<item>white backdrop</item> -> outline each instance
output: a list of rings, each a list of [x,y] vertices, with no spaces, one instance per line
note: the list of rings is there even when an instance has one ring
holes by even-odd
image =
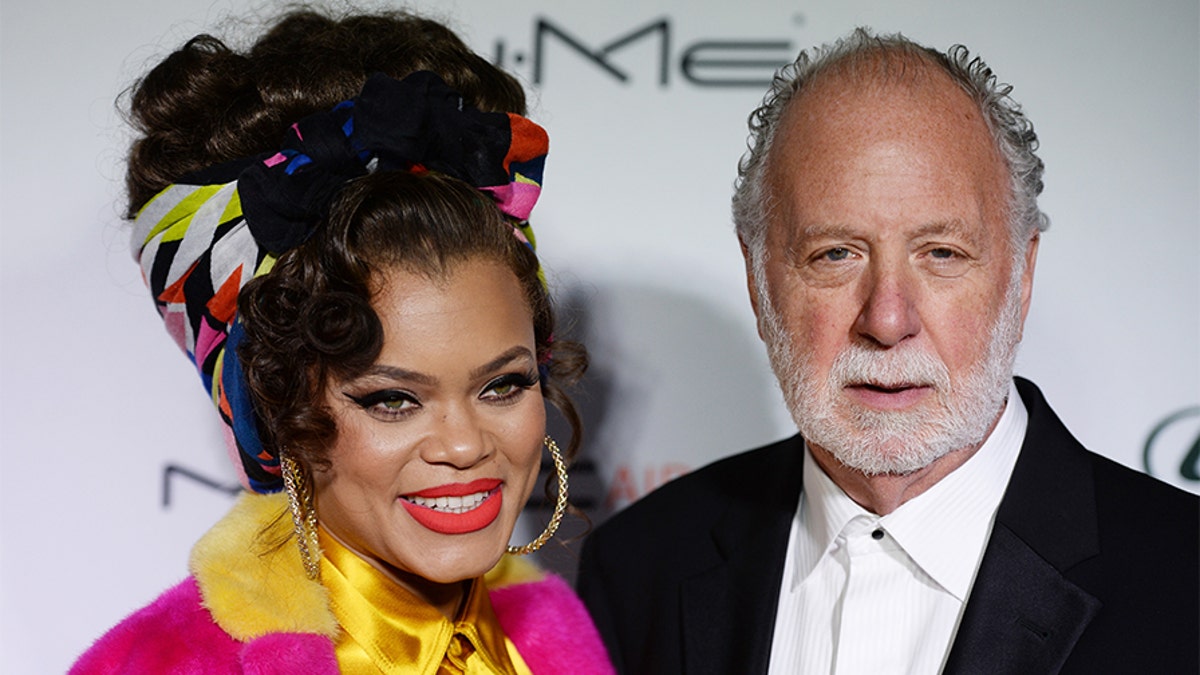
[[[534,117],[550,130],[552,142],[543,200],[534,214],[542,255],[569,316],[590,345],[595,365],[581,400],[592,431],[576,492],[598,520],[666,479],[718,457],[793,433],[755,332],[727,207],[735,164],[745,145],[745,119],[765,87],[717,85],[712,80],[761,79],[770,71],[744,62],[781,59],[861,25],[904,33],[941,49],[961,41],[986,58],[1025,106],[1042,138],[1047,187],[1042,203],[1054,223],[1042,242],[1033,305],[1017,370],[1039,383],[1061,416],[1087,446],[1139,469],[1155,426],[1177,413],[1149,447],[1152,472],[1189,490],[1200,491],[1179,469],[1200,430],[1200,21],[1195,0],[1135,3],[1058,0],[868,2],[848,0],[702,2],[613,0],[603,3],[462,0],[414,5],[452,23],[478,51],[498,57],[531,88]],[[100,632],[183,576],[190,544],[229,507],[230,496],[175,473],[168,507],[163,504],[165,468],[174,465],[221,484],[233,483],[213,414],[195,374],[167,337],[128,255],[127,232],[118,219],[125,135],[113,105],[116,94],[150,63],[198,31],[232,27],[229,0],[9,2],[0,7],[0,623],[0,670],[15,673],[60,673]]]

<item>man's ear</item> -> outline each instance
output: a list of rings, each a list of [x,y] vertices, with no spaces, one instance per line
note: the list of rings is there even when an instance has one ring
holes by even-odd
[[[758,296],[758,287],[753,256],[752,252],[740,233],[738,239],[745,266],[747,283],[750,300],[752,308],[756,317],[757,329],[761,340],[763,337],[762,315],[760,311],[760,299]]]
[[[1022,302],[1021,311],[1021,328],[1022,338],[1025,321],[1031,304],[1032,290],[1037,256],[1040,240],[1040,233],[1035,233],[1028,242],[1025,254],[1025,266],[1022,274],[1021,283]]]

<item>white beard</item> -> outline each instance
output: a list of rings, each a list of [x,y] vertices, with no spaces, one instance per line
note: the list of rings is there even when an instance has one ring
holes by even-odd
[[[764,315],[764,336],[770,361],[793,419],[806,440],[828,451],[840,462],[867,475],[905,474],[920,470],[952,451],[973,447],[981,443],[1001,411],[1009,390],[1021,327],[1021,263],[1017,262],[983,359],[954,382],[947,367],[937,355],[914,348],[879,349],[855,342],[838,354],[825,381],[820,381],[808,356],[791,341],[764,288],[758,289]],[[885,411],[866,408],[842,397],[844,385],[867,382],[883,385],[914,384],[932,386],[937,401],[924,402],[909,410]]]

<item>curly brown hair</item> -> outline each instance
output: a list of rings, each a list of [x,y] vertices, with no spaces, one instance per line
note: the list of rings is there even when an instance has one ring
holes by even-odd
[[[461,180],[435,173],[379,172],[348,181],[309,240],[280,256],[271,272],[248,283],[238,295],[238,311],[245,332],[238,353],[251,392],[265,449],[277,456],[282,448],[307,467],[324,465],[338,429],[323,400],[327,381],[358,376],[373,364],[382,347],[382,325],[371,305],[382,273],[395,268],[437,279],[451,273],[455,264],[482,258],[506,264],[515,276],[532,311],[538,360],[549,356],[555,323],[550,298],[540,279],[536,255],[514,235],[512,225],[488,197]],[[140,135],[131,148],[127,173],[130,218],[161,189],[189,174],[275,150],[290,123],[357,95],[368,75],[379,71],[398,79],[418,70],[432,70],[480,111],[525,113],[525,94],[517,81],[468,49],[452,31],[433,21],[399,12],[335,18],[305,9],[282,16],[246,53],[235,52],[214,36],[198,35],[159,64],[131,89],[129,119]],[[540,386],[545,397],[560,410],[573,431],[566,455],[572,458],[579,447],[581,419],[563,388],[579,380],[587,366],[586,351],[577,343],[558,339]]]

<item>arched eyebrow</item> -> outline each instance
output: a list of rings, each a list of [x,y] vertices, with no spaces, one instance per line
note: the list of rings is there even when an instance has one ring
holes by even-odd
[[[435,385],[438,381],[436,377],[419,372],[392,366],[377,364],[372,366],[366,371],[366,375],[373,376],[380,376],[395,380],[409,381],[428,386]]]
[[[497,357],[486,363],[472,370],[470,374],[472,378],[477,378],[495,371],[512,362],[523,359],[534,361],[534,356],[526,346],[518,345],[507,350]]]
[[[395,380],[407,381],[428,386],[435,386],[438,382],[438,378],[428,374],[398,367],[379,364],[375,364],[367,370],[366,375],[373,376],[380,376]],[[517,345],[507,350],[495,358],[470,371],[470,377],[474,379],[495,371],[512,362],[523,359],[530,361],[535,361],[533,355],[527,347]]]

